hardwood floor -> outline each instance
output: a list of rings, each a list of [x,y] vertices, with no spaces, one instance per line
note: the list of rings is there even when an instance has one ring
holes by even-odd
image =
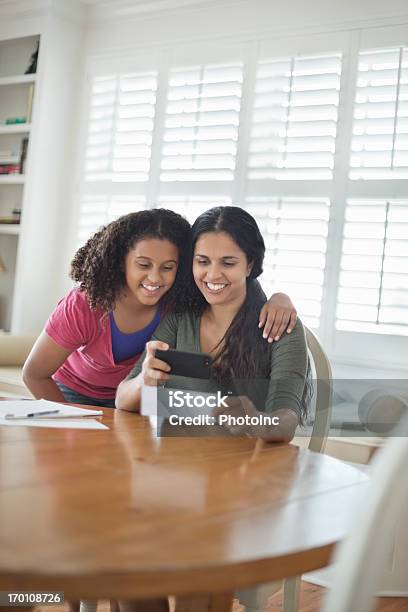
[[[318,612],[325,589],[302,581],[301,594],[301,599],[299,612]],[[377,612],[408,612],[408,598],[380,598]],[[282,600],[282,595],[279,591],[277,594],[270,598],[264,612],[276,612],[281,610]],[[39,607],[35,609],[35,612],[68,612],[68,607],[66,603],[64,606],[57,606]],[[110,610],[108,602],[102,601],[98,606],[98,612],[110,612]],[[241,612],[242,608],[237,601],[234,601],[233,612]],[[354,609],[349,612],[359,612]]]
[[[306,582],[302,582],[301,591],[301,596],[299,612],[318,612],[320,608],[322,597],[326,589]],[[390,598],[380,598],[377,612],[408,612],[408,598]],[[282,594],[280,592],[269,599],[268,604],[265,609],[265,612],[275,612],[282,609]],[[350,610],[350,612],[359,612],[356,610]]]

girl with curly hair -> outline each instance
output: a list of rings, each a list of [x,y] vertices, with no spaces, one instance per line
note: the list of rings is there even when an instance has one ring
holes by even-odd
[[[186,275],[187,253],[191,237],[191,227],[184,218],[170,210],[152,209],[126,215],[114,221],[93,235],[75,255],[71,265],[71,278],[79,284],[61,300],[49,318],[42,333],[37,340],[24,366],[23,373],[24,382],[36,398],[108,407],[115,407],[116,386],[128,375],[163,316],[168,312],[183,309],[186,299]],[[269,341],[281,335],[289,323],[288,332],[296,320],[296,312],[289,298],[283,294],[275,294],[259,313],[259,324],[264,327],[264,335]]]

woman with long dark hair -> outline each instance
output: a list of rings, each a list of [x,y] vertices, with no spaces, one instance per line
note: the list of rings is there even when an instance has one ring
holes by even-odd
[[[306,402],[308,366],[307,348],[302,323],[298,320],[291,334],[281,338],[278,343],[266,344],[258,327],[257,314],[266,299],[256,279],[261,274],[265,250],[264,241],[254,218],[240,207],[215,207],[199,216],[192,227],[192,286],[188,293],[189,302],[184,311],[171,313],[158,327],[144,354],[126,380],[118,388],[116,402],[118,408],[137,412],[140,407],[142,385],[164,385],[206,392],[221,389],[237,389],[241,396],[242,381],[249,381],[247,396],[230,401],[228,408],[221,408],[218,413],[245,414],[254,417],[273,412],[280,422],[278,427],[255,426],[248,431],[267,440],[286,441],[291,439],[299,422],[304,420],[307,410]],[[200,381],[171,376],[170,367],[163,361],[156,358],[154,353],[157,348],[165,350],[169,348],[209,353],[213,358],[211,380]]]

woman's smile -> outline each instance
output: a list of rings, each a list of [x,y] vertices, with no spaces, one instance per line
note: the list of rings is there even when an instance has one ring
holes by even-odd
[[[244,253],[233,239],[225,232],[209,232],[202,234],[196,242],[193,263],[193,276],[198,287],[209,304],[216,305],[238,302],[242,302],[246,294],[246,283],[251,267]]]
[[[203,281],[203,285],[205,290],[211,294],[218,294],[220,293],[230,285],[227,283],[214,283],[207,281]]]

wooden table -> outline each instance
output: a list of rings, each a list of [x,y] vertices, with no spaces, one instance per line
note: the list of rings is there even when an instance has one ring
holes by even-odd
[[[211,609],[227,610],[234,589],[298,574],[324,566],[329,562],[333,546],[345,533],[352,519],[352,503],[365,492],[367,477],[355,469],[329,457],[291,446],[266,444],[249,438],[158,437],[148,418],[133,414],[105,409],[103,420],[111,429],[105,431],[14,427],[0,427],[0,590],[64,591],[66,599],[91,598],[137,598],[215,593]]]

